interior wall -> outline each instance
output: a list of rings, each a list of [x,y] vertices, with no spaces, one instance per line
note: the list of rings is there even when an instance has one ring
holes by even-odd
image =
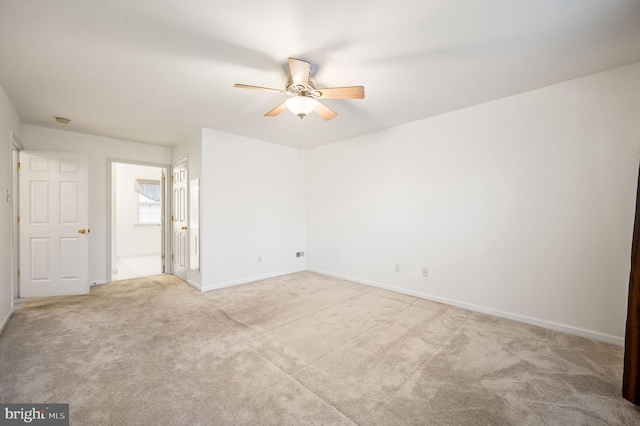
[[[107,282],[107,168],[107,158],[163,164],[169,164],[171,160],[171,148],[167,147],[97,136],[27,125],[23,131],[23,144],[27,150],[75,151],[88,153],[89,161],[89,184],[91,189],[89,193],[89,227],[91,231],[89,243],[89,277],[91,283],[102,283]]]
[[[302,270],[306,267],[305,257],[296,257],[296,253],[305,251],[305,207],[304,156],[301,160],[297,149],[207,129],[203,129],[202,140],[202,162],[207,164],[202,171],[202,265],[203,290],[208,290]]]
[[[161,255],[162,225],[138,225],[138,192],[134,191],[136,179],[145,179],[161,181],[162,175],[162,168],[121,163],[115,163],[115,188],[117,201],[115,206],[116,226],[116,253],[118,257],[124,257]]]
[[[629,265],[640,147],[640,67],[639,63],[310,150],[307,154],[307,260],[309,269],[505,317],[621,344],[625,326]],[[423,277],[423,268],[428,268],[428,277]]]
[[[3,195],[0,199],[0,331],[3,329],[13,310],[12,277],[12,210],[13,204],[12,177],[13,163],[12,148],[10,137],[11,130],[22,140],[23,126],[18,114],[1,86],[0,88],[0,189]],[[7,191],[10,191],[11,199],[7,201]]]

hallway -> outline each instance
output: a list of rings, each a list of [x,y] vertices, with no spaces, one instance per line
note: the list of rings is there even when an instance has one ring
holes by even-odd
[[[141,256],[121,257],[117,258],[117,273],[112,273],[112,281],[118,281],[155,275],[161,274],[162,270],[161,259],[159,255],[152,255],[150,256]]]

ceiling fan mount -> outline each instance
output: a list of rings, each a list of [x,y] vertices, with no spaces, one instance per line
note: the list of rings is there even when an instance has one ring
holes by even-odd
[[[336,117],[338,114],[317,100],[322,99],[364,99],[364,86],[358,86],[339,87],[318,89],[315,80],[310,77],[311,66],[309,62],[289,57],[288,62],[290,74],[285,85],[285,89],[281,90],[235,83],[234,87],[241,88],[264,91],[276,92],[290,96],[290,98],[265,114],[265,116],[276,116],[286,109],[288,109],[301,118],[307,115],[309,112],[314,111],[324,119],[329,120]]]

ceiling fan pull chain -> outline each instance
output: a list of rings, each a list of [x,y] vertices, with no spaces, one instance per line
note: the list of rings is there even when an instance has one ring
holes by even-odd
[[[302,127],[302,120],[304,116],[301,115],[300,118],[299,139],[299,163],[301,163],[301,145]]]

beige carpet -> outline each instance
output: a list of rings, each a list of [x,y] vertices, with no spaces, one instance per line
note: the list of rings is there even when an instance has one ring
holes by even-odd
[[[89,296],[34,298],[18,309],[0,338],[0,402],[70,403],[71,425],[361,424],[426,425],[567,425],[640,424],[640,411],[621,398],[622,348],[496,318],[308,272],[304,272],[202,294],[169,275],[120,282],[93,288]]]

